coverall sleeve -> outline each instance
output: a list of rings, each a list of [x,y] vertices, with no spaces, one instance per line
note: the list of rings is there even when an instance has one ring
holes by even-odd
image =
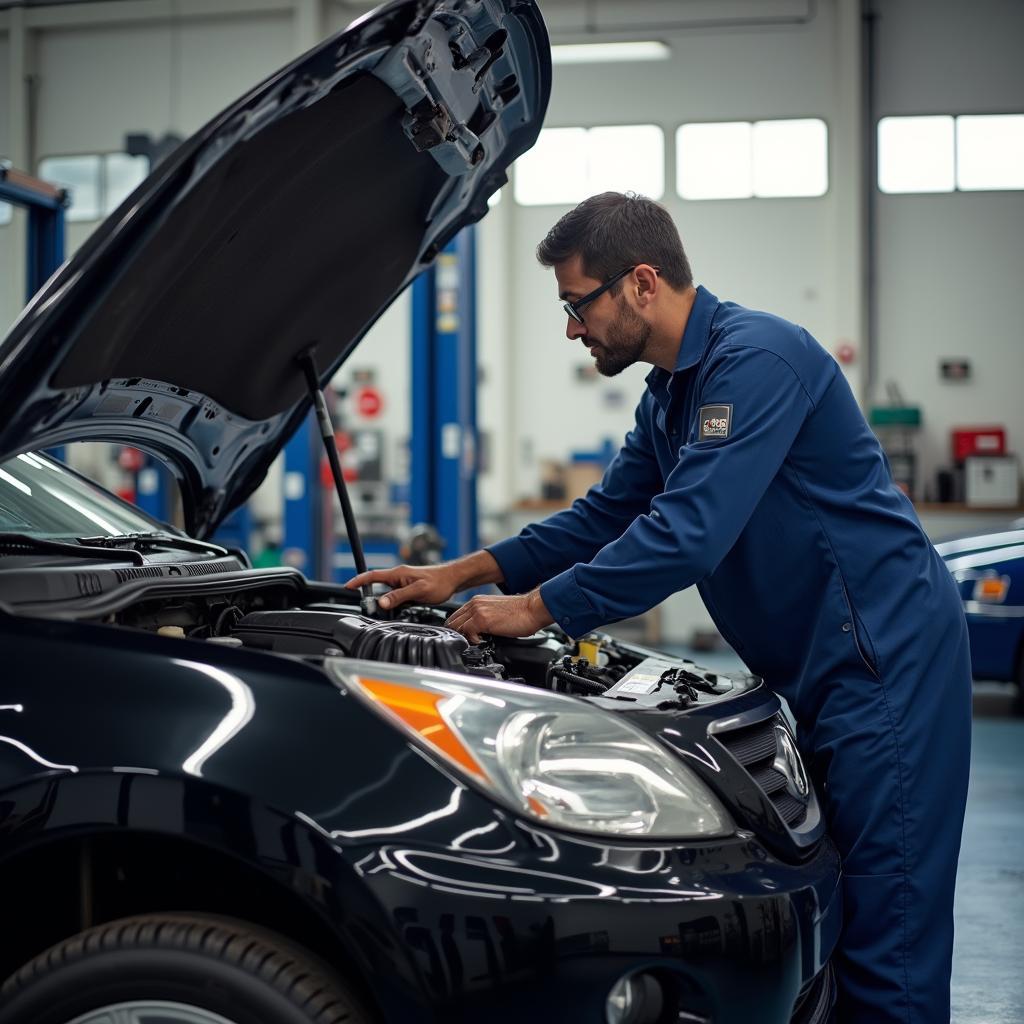
[[[719,354],[707,373],[694,405],[732,405],[731,421],[727,437],[693,441],[680,448],[678,461],[645,514],[638,516],[621,536],[602,547],[588,563],[578,563],[541,585],[541,596],[549,612],[571,635],[578,636],[598,627],[645,612],[672,594],[709,576],[732,548],[771,481],[776,476],[813,405],[797,374],[781,356],[762,348],[731,346]]]
[[[507,593],[522,593],[579,562],[589,561],[604,545],[620,535],[635,518],[649,510],[651,499],[663,488],[663,479],[639,405],[635,423],[601,480],[570,507],[522,530],[520,534],[487,548],[501,568],[505,581],[500,588]]]

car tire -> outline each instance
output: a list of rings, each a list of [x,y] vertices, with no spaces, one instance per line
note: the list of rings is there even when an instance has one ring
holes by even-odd
[[[147,1019],[164,1024],[367,1024],[372,1019],[361,1010],[345,983],[314,955],[274,933],[230,919],[188,914],[154,914],[121,919],[88,929],[50,948],[20,968],[0,987],[0,1024],[147,1024]]]

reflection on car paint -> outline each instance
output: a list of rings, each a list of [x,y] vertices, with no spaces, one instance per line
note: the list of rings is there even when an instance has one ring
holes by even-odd
[[[204,674],[224,687],[231,697],[231,708],[209,736],[182,764],[183,771],[196,776],[202,776],[202,768],[206,761],[226,744],[251,720],[255,711],[255,702],[251,689],[236,676],[219,668],[204,663],[179,659],[170,659],[176,664]]]
[[[471,853],[488,854],[499,854],[506,853],[514,849],[516,844],[512,841],[501,847],[488,849],[467,846],[467,843],[474,837],[486,835],[499,827],[499,822],[494,821],[484,826],[468,830],[455,838],[450,844],[452,849],[464,850]]]
[[[464,787],[456,787],[452,792],[450,799],[445,806],[421,815],[415,818],[389,825],[350,831],[339,829],[333,830],[327,833],[332,838],[340,838],[353,839],[387,835],[406,834],[424,825],[452,815],[458,811],[460,798],[465,791]]]
[[[8,745],[18,750],[40,765],[54,770],[67,771],[71,773],[76,773],[80,770],[76,765],[55,763],[47,759],[23,742],[13,737],[5,735],[0,735],[0,742]],[[0,711],[12,711],[21,714],[24,710],[24,704],[19,704],[0,705]]]

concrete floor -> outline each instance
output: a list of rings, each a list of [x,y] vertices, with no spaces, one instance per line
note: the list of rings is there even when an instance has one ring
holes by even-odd
[[[1007,696],[980,683],[976,693],[972,756],[972,770],[955,905],[956,930],[952,990],[952,1019],[955,1024],[1021,1024],[1024,1020],[1024,719],[1009,718]]]
[[[952,1024],[1024,1024],[1024,719],[1011,717],[1009,688],[995,684],[975,683],[975,695],[971,777],[955,904],[956,928],[952,985]],[[675,648],[671,651],[715,671],[742,670],[743,666],[731,651],[707,653]]]

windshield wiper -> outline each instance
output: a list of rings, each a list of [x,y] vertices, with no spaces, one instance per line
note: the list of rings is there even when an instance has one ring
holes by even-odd
[[[116,548],[135,550],[140,547],[166,547],[212,554],[218,556],[225,556],[230,553],[227,549],[216,544],[163,533],[150,532],[148,533],[134,533],[83,538],[78,538],[80,543],[100,548]]]
[[[11,532],[0,532],[0,551],[15,553],[63,554],[79,557],[123,562],[128,561],[136,565],[145,565],[145,559],[141,553],[132,549],[112,550],[104,547],[91,545],[86,542],[64,542]]]

